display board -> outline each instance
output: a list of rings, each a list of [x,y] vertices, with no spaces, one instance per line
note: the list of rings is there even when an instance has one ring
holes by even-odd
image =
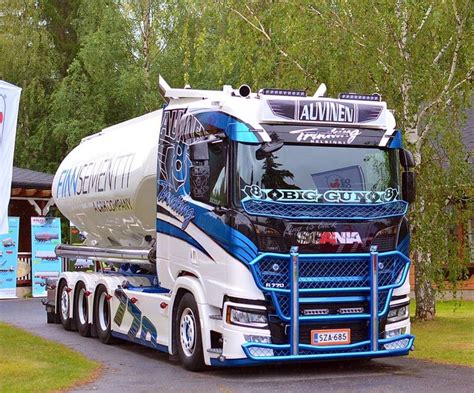
[[[16,279],[18,255],[19,231],[19,217],[8,217],[8,225],[9,229],[7,233],[0,235],[0,299],[11,298],[16,298]]]
[[[62,269],[61,259],[56,256],[55,247],[61,242],[61,226],[59,218],[47,217],[31,217],[31,224],[32,246],[32,293],[33,297],[41,297],[46,296],[45,280],[38,277],[45,273],[60,273]]]

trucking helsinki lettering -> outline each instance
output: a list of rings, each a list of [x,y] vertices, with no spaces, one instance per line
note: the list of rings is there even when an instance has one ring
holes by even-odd
[[[119,156],[107,158],[94,162],[87,162],[68,169],[64,169],[61,173],[56,188],[57,198],[61,198],[84,194],[102,192],[128,188],[129,184],[131,168],[135,154],[130,153]]]

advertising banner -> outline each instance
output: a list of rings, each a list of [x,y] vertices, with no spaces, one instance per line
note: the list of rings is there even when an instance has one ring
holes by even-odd
[[[61,260],[55,255],[55,247],[61,242],[61,224],[59,218],[47,217],[31,217],[31,224],[32,246],[32,293],[33,297],[41,297],[46,296],[45,280],[40,278],[42,276],[60,274],[62,267]]]
[[[16,298],[16,278],[18,254],[19,232],[19,217],[8,217],[8,223],[9,229],[7,234],[0,234],[0,299],[11,298]]]
[[[0,80],[0,234],[8,233],[8,206],[10,198],[14,151],[17,122],[21,88]]]

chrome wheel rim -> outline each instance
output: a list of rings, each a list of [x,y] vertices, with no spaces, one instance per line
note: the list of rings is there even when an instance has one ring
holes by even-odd
[[[181,346],[185,355],[188,357],[192,356],[195,350],[196,338],[196,323],[194,315],[190,308],[186,308],[183,312],[181,316],[180,323],[180,336]]]

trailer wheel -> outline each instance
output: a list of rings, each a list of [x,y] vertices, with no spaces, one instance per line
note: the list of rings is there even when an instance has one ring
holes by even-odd
[[[94,318],[97,335],[100,341],[105,344],[112,344],[117,340],[112,336],[111,327],[111,315],[110,302],[108,299],[108,295],[106,287],[102,285],[100,285],[97,290],[94,301]]]
[[[75,292],[74,313],[74,319],[76,322],[77,329],[80,335],[86,337],[90,337],[91,333],[91,327],[89,319],[89,313],[88,300],[86,294],[87,289],[85,285],[82,281],[77,284]]]
[[[200,324],[200,319],[198,309],[194,298],[192,294],[186,293],[181,299],[178,307],[176,329],[176,335],[178,346],[178,357],[185,368],[191,371],[197,371],[202,370],[205,366],[204,361],[201,329]]]
[[[64,329],[69,331],[73,330],[72,318],[69,317],[71,304],[69,294],[67,290],[67,284],[65,280],[62,280],[59,286],[59,291],[58,289],[59,296],[58,300],[59,308],[59,315],[60,321]]]

